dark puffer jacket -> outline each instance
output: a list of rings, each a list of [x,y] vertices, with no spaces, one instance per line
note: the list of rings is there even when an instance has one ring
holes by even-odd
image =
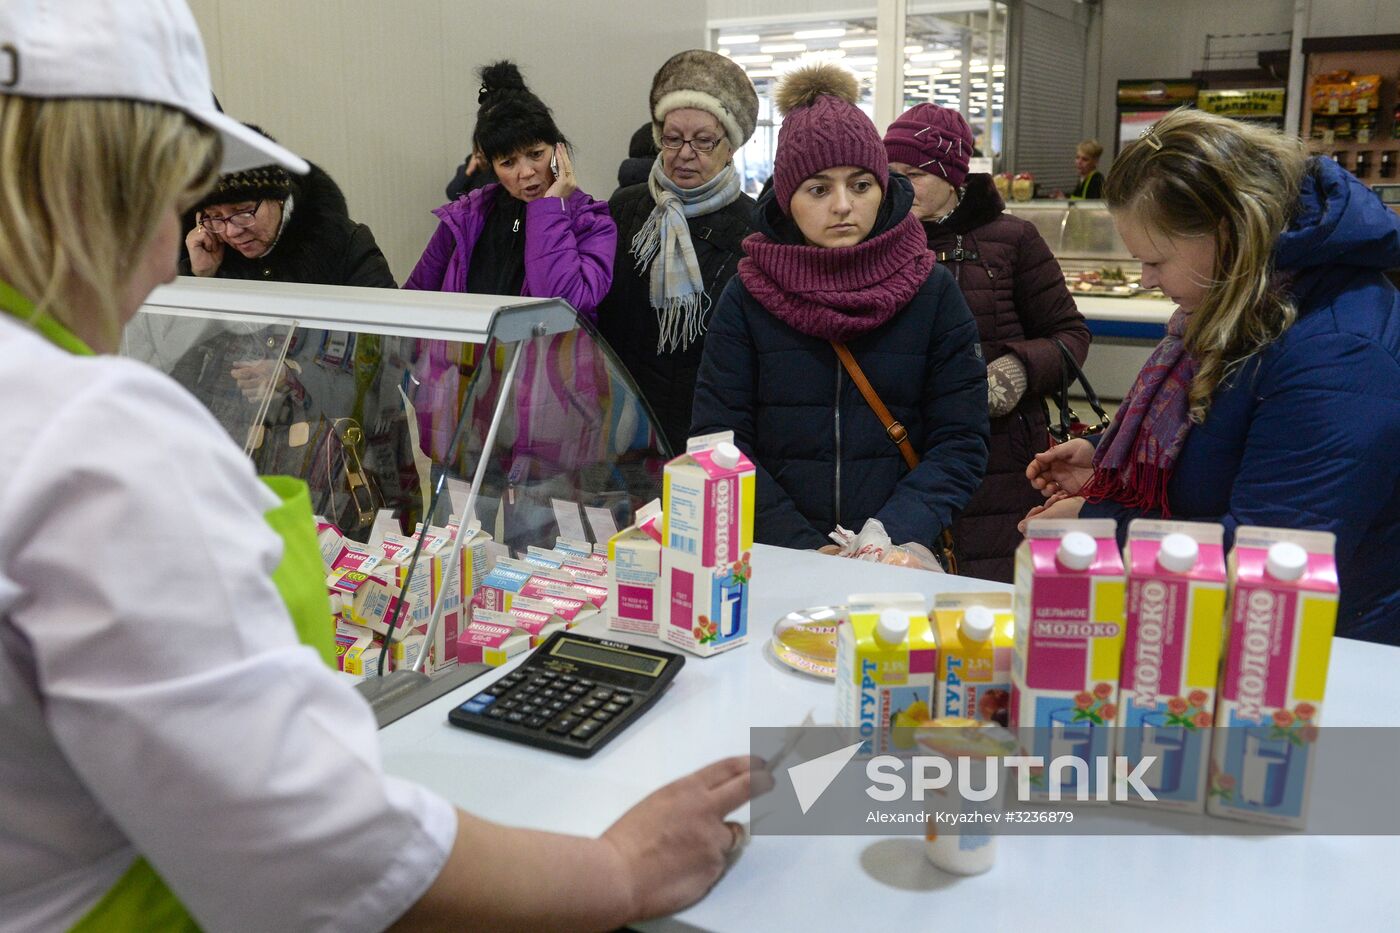
[[[1033,224],[1008,214],[989,174],[969,174],[965,195],[954,213],[941,224],[925,223],[931,249],[953,273],[976,322],[986,362],[1011,353],[1026,367],[1028,388],[1013,412],[991,420],[991,438],[985,480],[953,528],[960,574],[1010,583],[1013,577],[1013,553],[1021,538],[1016,526],[1030,508],[1044,501],[1024,477],[1030,459],[1048,446],[1043,397],[1058,392],[1064,365],[1052,338],[1058,338],[1079,362],[1084,362],[1091,336],[1066,286],[1060,266]]]
[[[693,434],[733,429],[736,442],[757,464],[755,541],[808,550],[825,545],[837,524],[858,532],[868,518],[879,518],[895,543],[916,542],[931,546],[980,484],[987,449],[986,380],[974,323],[948,269],[937,264],[911,301],[884,324],[847,345],[892,415],[904,425],[923,462],[911,473],[870,407],[848,377],[828,341],[800,333],[766,311],[737,276],[728,284],[713,314],[696,388]],[[770,238],[788,241],[773,229],[776,210],[771,193],[760,200],[756,229]],[[891,185],[895,205],[884,229],[903,218],[912,206],[912,187]]]
[[[247,259],[228,245],[215,277],[221,278],[316,284],[396,288],[396,284],[388,265],[369,228],[350,219],[346,201],[340,189],[324,170],[312,164],[309,175],[292,178],[292,214],[273,250],[258,259]],[[182,275],[192,275],[189,257],[182,244],[179,270]],[[187,219],[186,230],[194,228],[194,218],[192,213]]]
[[[703,336],[684,349],[658,353],[659,328],[656,310],[650,304],[650,270],[639,273],[631,248],[632,239],[645,223],[655,205],[646,183],[623,188],[609,201],[609,209],[618,229],[617,249],[612,288],[599,309],[598,327],[640,387],[673,451],[684,451],[689,431],[695,383],[704,344]],[[714,213],[689,219],[688,226],[707,295],[713,307],[736,270],[742,254],[742,241],[752,230],[755,201],[742,193],[735,202]]]

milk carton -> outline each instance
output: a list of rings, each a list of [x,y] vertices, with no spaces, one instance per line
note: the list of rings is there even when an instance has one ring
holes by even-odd
[[[719,441],[713,447],[696,449],[669,462],[665,469],[663,491],[662,615],[659,627],[662,640],[702,656],[710,656],[747,642],[748,595],[751,572],[749,557],[753,534],[754,465],[731,442]]]
[[[1240,527],[1229,558],[1231,593],[1226,655],[1216,712],[1207,810],[1214,815],[1299,828],[1305,825],[1308,789],[1324,696],[1339,593],[1334,553],[1335,537],[1331,533]]]
[[[923,607],[856,605],[849,612],[850,623],[838,626],[836,689],[836,726],[858,727],[863,742],[860,754],[913,754],[915,729],[931,717],[934,689],[937,651],[929,619]]]
[[[1009,715],[1012,656],[1014,652],[1014,617],[1011,593],[944,593],[935,598],[933,620],[938,656],[934,712],[936,718],[961,717],[1006,726]]]
[[[531,577],[537,568],[520,560],[500,558],[482,580],[472,599],[473,608],[504,612],[508,610],[514,597]]]
[[[660,529],[655,521],[648,520],[662,511],[658,499],[638,511],[636,524],[619,532],[610,539],[608,556],[609,588],[606,608],[609,629],[640,633],[654,636],[658,634],[662,553]]]
[[[482,663],[492,666],[500,666],[509,659],[528,650],[531,645],[529,632],[518,627],[508,613],[482,609],[474,611],[472,620],[459,635],[457,660],[462,663]]]
[[[556,613],[554,607],[548,602],[518,595],[514,600],[508,614],[516,626],[528,632],[530,636],[530,647],[536,647],[554,632],[564,630],[568,627],[568,623]]]
[[[1033,798],[1086,799],[1109,799],[1111,763],[1111,729],[1117,718],[1117,693],[1124,624],[1124,570],[1116,539],[1116,524],[1110,520],[1041,520],[1030,521],[1025,540],[1017,550],[1015,570],[1015,650],[1013,658],[1010,721],[1031,755],[1043,757],[1046,768],[1031,785]]]
[[[1125,802],[1152,807],[1197,812],[1204,810],[1208,761],[1226,601],[1226,578],[1222,528],[1216,524],[1136,519],[1131,523],[1125,556],[1127,596],[1126,630],[1120,683],[1117,754],[1124,756],[1132,768],[1145,759],[1154,761],[1139,778],[1157,799],[1151,802],[1130,791]]]

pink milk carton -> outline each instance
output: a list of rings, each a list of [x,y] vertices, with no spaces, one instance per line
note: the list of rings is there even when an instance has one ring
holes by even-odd
[[[1032,520],[1017,552],[1015,568],[1015,651],[1013,655],[1010,726],[1021,731],[1021,738],[1030,755],[1044,758],[1045,769],[1031,788],[1037,799],[1108,799],[1112,725],[1116,721],[1119,669],[1124,633],[1124,570],[1113,520]]]
[[[1203,811],[1226,601],[1226,573],[1222,526],[1217,524],[1136,519],[1130,524],[1125,559],[1127,575],[1127,625],[1120,682],[1117,753],[1124,756],[1132,769],[1140,762],[1150,762],[1139,778],[1156,799],[1146,800],[1129,784],[1125,790],[1125,803],[1198,813]]]
[[[1309,784],[1325,691],[1339,592],[1334,552],[1335,537],[1332,533],[1240,526],[1228,561],[1232,587],[1226,654],[1216,712],[1207,809],[1213,815],[1298,828],[1305,826]]]
[[[492,666],[500,666],[513,657],[530,649],[530,632],[518,627],[508,613],[489,610],[479,610],[473,614],[473,619],[459,635],[457,656],[460,663],[482,663]]]
[[[690,452],[667,463],[663,485],[661,615],[658,627],[662,640],[702,656],[710,656],[746,643],[755,481],[754,464],[729,440],[717,440],[712,447],[699,447],[695,438]]]
[[[553,632],[565,630],[568,626],[567,622],[558,615],[550,603],[518,595],[514,600],[508,614],[516,626],[530,633],[530,647],[536,647]]]
[[[609,542],[609,584],[606,608],[609,629],[657,636],[660,610],[662,548],[660,527],[654,519],[661,514],[660,500],[655,500],[638,511],[636,524],[613,535]]]
[[[571,586],[533,576],[520,590],[518,596],[540,601],[550,605],[555,613],[571,627],[594,611],[592,604],[582,592]]]

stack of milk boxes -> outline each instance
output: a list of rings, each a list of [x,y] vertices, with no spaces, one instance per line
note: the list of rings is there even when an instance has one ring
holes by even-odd
[[[750,550],[752,546],[755,475],[753,463],[732,443],[732,434],[726,433],[691,439],[687,453],[669,462],[664,470],[661,526],[661,569],[655,621],[661,640],[702,656],[711,656],[747,642],[750,569]],[[645,594],[633,593],[638,600]]]
[[[1226,561],[1219,524],[1138,520],[1130,524],[1126,549],[1119,555],[1111,520],[1032,521],[1017,557],[1010,725],[1023,729],[1028,753],[1065,764],[1032,784],[1033,797],[1046,798],[1053,778],[1064,799],[1108,799],[1126,791],[1127,803],[1299,827],[1304,824],[1314,742],[1320,720],[1338,593],[1332,534],[1242,526]],[[1113,755],[1125,758],[1124,772],[1133,768],[1155,801],[1132,792],[1107,766]]]

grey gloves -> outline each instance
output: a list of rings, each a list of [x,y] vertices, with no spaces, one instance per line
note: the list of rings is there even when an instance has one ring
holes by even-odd
[[[1027,375],[1025,367],[1014,354],[1006,354],[987,364],[988,398],[989,417],[1004,416],[1012,411],[1023,397],[1027,387]]]

